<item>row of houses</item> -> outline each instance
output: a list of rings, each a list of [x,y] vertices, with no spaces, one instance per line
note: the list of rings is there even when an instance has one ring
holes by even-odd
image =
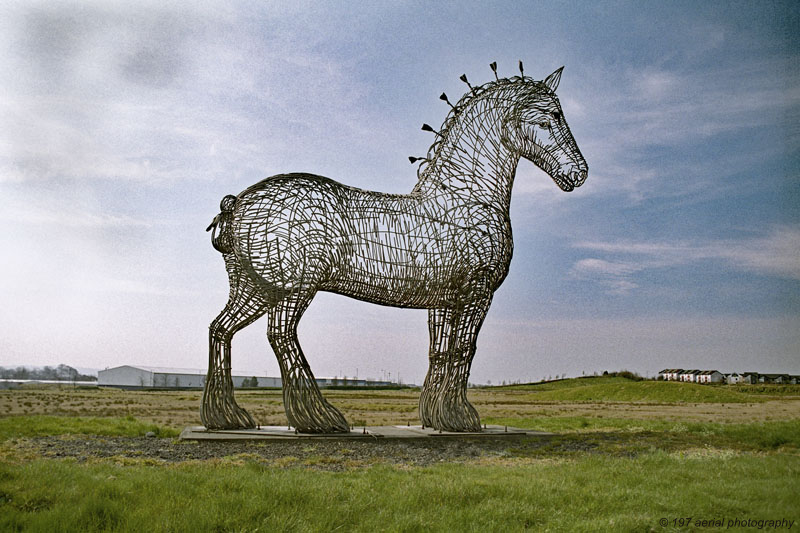
[[[124,365],[99,371],[97,385],[133,389],[160,388],[191,389],[203,388],[205,384],[206,372],[198,369],[189,369]],[[232,375],[233,383],[235,388],[248,387],[282,387],[282,381],[280,377],[261,375]],[[317,385],[322,388],[334,386],[387,386],[394,384],[390,382],[360,379],[334,378],[316,378]]]
[[[787,374],[770,374],[754,372],[749,372],[739,373],[735,372],[726,374],[715,370],[681,369],[665,369],[659,372],[658,376],[659,380],[701,383],[755,384],[773,383],[776,384],[795,384],[800,383],[800,376]]]

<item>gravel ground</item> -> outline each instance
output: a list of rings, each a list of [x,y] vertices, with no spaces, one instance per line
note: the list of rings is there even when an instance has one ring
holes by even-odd
[[[552,437],[520,436],[497,438],[445,438],[413,439],[281,441],[181,441],[170,438],[71,436],[67,437],[49,436],[26,439],[17,443],[18,448],[49,458],[73,458],[81,462],[102,458],[112,458],[122,461],[150,460],[160,463],[174,463],[187,461],[226,460],[246,459],[266,462],[281,467],[302,466],[327,470],[339,470],[375,464],[389,464],[413,466],[424,466],[448,462],[453,463],[479,462],[486,459],[510,459],[535,455],[577,451],[590,451],[597,446],[597,442],[564,440]]]

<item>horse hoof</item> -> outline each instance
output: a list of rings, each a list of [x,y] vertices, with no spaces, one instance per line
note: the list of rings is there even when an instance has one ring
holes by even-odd
[[[470,402],[459,394],[446,390],[445,394],[430,398],[425,402],[420,402],[420,418],[425,426],[438,430],[452,432],[481,432],[480,416]]]
[[[290,420],[290,424],[296,428],[299,432],[304,433],[322,434],[329,433],[347,433],[351,430],[345,418],[339,410],[326,402],[319,409],[315,409],[313,413],[307,413],[303,419],[298,419]]]
[[[201,412],[201,420],[207,429],[212,430],[223,430],[254,429],[257,424],[250,414],[244,409],[238,406],[234,400],[229,400],[224,407],[220,405],[204,406]]]

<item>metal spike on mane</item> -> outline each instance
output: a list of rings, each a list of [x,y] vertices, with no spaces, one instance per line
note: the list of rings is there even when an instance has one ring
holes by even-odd
[[[438,135],[439,135],[439,132],[435,130],[429,125],[426,123],[424,123],[421,128],[424,131],[432,132]]]
[[[467,78],[466,74],[462,74],[459,79],[463,82],[469,87],[473,94],[475,93],[475,89],[469,82]]]
[[[443,92],[440,96],[439,98],[447,103],[451,108],[455,109],[455,107],[449,100],[446,94],[446,93]]]
[[[497,72],[497,64],[496,62],[492,62],[491,64],[490,62],[490,67],[495,75],[496,81],[499,81],[499,78]]]
[[[521,76],[522,77],[524,78],[524,69],[522,60],[519,60],[519,68]]]

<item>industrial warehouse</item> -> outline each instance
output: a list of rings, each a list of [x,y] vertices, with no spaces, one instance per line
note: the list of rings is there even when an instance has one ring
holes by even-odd
[[[192,369],[123,365],[99,371],[97,385],[102,386],[130,389],[146,389],[150,388],[165,389],[200,389],[204,387],[206,376],[205,370]],[[272,376],[247,374],[232,375],[234,388],[282,388],[282,378]],[[317,385],[321,388],[336,386],[361,387],[390,386],[395,384],[388,381],[380,381],[361,379],[335,378],[316,378]]]

